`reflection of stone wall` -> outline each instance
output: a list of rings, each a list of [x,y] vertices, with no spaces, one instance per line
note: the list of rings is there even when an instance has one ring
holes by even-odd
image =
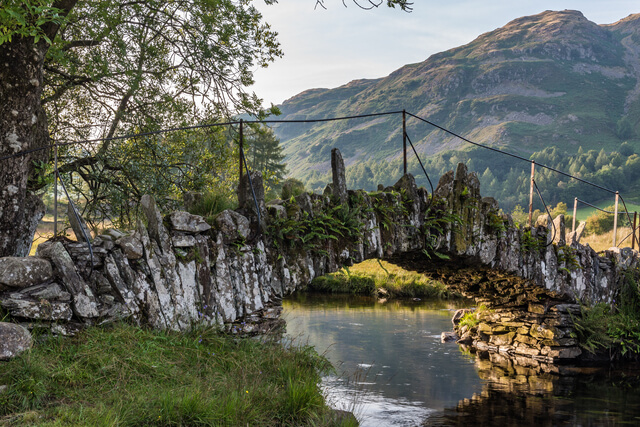
[[[306,286],[313,278],[336,270],[342,266],[372,258],[382,258],[409,252],[419,253],[425,246],[425,212],[430,205],[428,191],[416,187],[413,177],[405,176],[393,187],[371,194],[361,191],[347,191],[344,185],[344,166],[337,149],[333,155],[334,181],[322,195],[301,194],[290,207],[280,200],[266,206],[258,190],[258,212],[246,186],[241,195],[245,203],[238,212],[224,211],[209,225],[200,217],[181,211],[162,217],[152,197],[144,196],[140,204],[147,220],[128,233],[112,231],[95,238],[92,244],[93,269],[88,244],[65,241],[46,242],[39,247],[36,258],[0,258],[0,304],[16,318],[50,327],[62,333],[71,333],[77,327],[125,317],[160,328],[184,329],[199,321],[214,324],[238,322],[248,328],[247,322],[264,314],[275,316],[271,303],[298,288]],[[481,198],[478,177],[460,164],[455,175],[451,172],[443,176],[435,192],[434,208],[428,215],[440,215],[439,209],[456,214],[464,221],[461,226],[447,226],[444,233],[437,236],[438,251],[459,257],[469,264],[505,271],[529,279],[541,289],[604,301],[611,300],[616,291],[618,269],[635,265],[637,253],[611,252],[600,258],[589,248],[573,243],[571,248],[555,245],[530,247],[524,229],[515,227],[509,217],[500,213],[494,199]],[[363,233],[359,239],[327,239],[319,249],[304,250],[300,240],[276,247],[272,235],[267,231],[277,218],[298,221],[305,215],[312,217],[328,211],[345,199],[353,211],[358,211]],[[543,224],[531,230],[530,235],[546,244],[551,227]],[[261,186],[260,175],[254,174],[253,185]],[[569,260],[580,262],[576,268]],[[421,262],[430,262],[425,256]]]
[[[640,392],[640,380],[637,372],[613,371],[609,368],[582,368],[548,365],[553,374],[540,369],[519,365],[516,360],[496,354],[486,354],[476,359],[476,366],[480,377],[485,383],[481,392],[459,402],[457,406],[432,415],[424,422],[423,426],[477,426],[482,425],[521,426],[594,425],[636,425],[640,402],[637,397]]]

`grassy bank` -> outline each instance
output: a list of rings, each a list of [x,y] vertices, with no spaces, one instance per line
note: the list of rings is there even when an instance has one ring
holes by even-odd
[[[330,368],[328,362],[310,347],[285,348],[279,343],[229,337],[209,328],[187,333],[149,331],[125,324],[90,328],[73,338],[47,338],[17,359],[0,364],[0,384],[9,386],[0,396],[0,425],[145,426],[155,426],[338,425],[354,425],[352,420],[338,420],[325,404],[319,385],[321,371]]]
[[[421,274],[408,271],[387,262],[379,260],[368,260],[351,267],[345,267],[337,272],[314,279],[309,288],[313,291],[336,293],[350,293],[392,298],[394,297],[449,298],[461,296],[450,292],[443,283],[431,279]]]

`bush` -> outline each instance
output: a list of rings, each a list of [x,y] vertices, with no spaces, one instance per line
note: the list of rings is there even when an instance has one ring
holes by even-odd
[[[301,181],[294,178],[289,178],[284,181],[282,186],[282,190],[281,195],[282,200],[288,200],[292,197],[296,197],[304,192],[305,192],[305,186]]]
[[[613,229],[614,219],[614,215],[606,213],[601,211],[597,211],[596,213],[588,217],[586,221],[586,231],[590,234],[594,234],[598,235],[606,233]],[[609,206],[604,209],[606,211],[612,211],[615,209],[614,206]]]

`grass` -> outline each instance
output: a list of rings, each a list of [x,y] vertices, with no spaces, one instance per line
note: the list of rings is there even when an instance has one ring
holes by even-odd
[[[583,245],[588,243],[591,248],[598,252],[606,250],[613,246],[613,229],[612,231],[598,235],[594,234],[581,237],[580,242]],[[620,247],[631,247],[631,235],[632,229],[629,227],[619,227],[616,234],[617,238],[617,245]],[[638,245],[636,245],[636,249],[638,249]]]
[[[351,267],[346,267],[337,272],[317,278],[311,283],[310,289],[314,291],[337,293],[347,293],[371,295],[381,297],[427,297],[450,298],[460,296],[449,291],[443,283],[433,280],[421,274],[407,271],[386,261],[376,260],[368,260]]]
[[[122,323],[109,327],[88,328],[75,337],[39,337],[40,343],[17,358],[2,364],[0,382],[9,388],[0,394],[0,425],[17,426],[31,425],[42,426],[196,426],[353,425],[353,419],[340,420],[325,404],[319,385],[321,372],[330,368],[330,364],[310,347],[285,346],[274,340],[239,339],[224,335],[213,329],[200,328],[186,333],[152,331]]]
[[[579,221],[586,221],[587,218],[598,211],[594,208],[589,206],[583,205],[579,203],[576,212],[576,226]],[[626,200],[626,206],[630,213],[631,219],[633,219],[633,212],[637,211],[640,212],[640,205]],[[601,209],[605,209],[610,206],[614,205],[614,199],[612,195],[611,200],[606,200],[595,203],[591,203]],[[572,216],[573,208],[573,200],[571,204],[567,203],[568,214]],[[629,224],[626,215],[620,215],[619,221]],[[624,211],[624,205],[619,201],[619,210],[620,212]],[[571,227],[571,224],[567,224],[568,227]]]

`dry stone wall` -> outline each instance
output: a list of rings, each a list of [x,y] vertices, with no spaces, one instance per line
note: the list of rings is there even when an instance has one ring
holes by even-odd
[[[29,327],[40,326],[62,334],[73,334],[78,328],[125,318],[157,328],[184,330],[196,323],[225,325],[233,330],[255,331],[265,326],[263,319],[277,317],[279,299],[297,289],[306,287],[313,278],[370,258],[384,258],[425,249],[451,254],[468,264],[486,266],[530,280],[535,285],[571,299],[575,297],[599,301],[611,301],[617,292],[617,282],[622,270],[637,267],[637,251],[611,251],[602,256],[574,241],[568,245],[552,244],[551,223],[543,221],[531,230],[515,226],[509,216],[500,213],[495,199],[481,197],[479,182],[475,173],[468,173],[464,164],[442,177],[432,199],[425,189],[417,188],[411,175],[404,176],[396,185],[377,192],[348,191],[345,186],[343,160],[338,150],[332,152],[334,180],[322,194],[302,194],[293,200],[264,203],[264,191],[257,191],[255,200],[245,181],[240,190],[242,205],[238,211],[224,210],[210,225],[201,217],[184,212],[175,212],[163,217],[151,196],[144,196],[140,202],[146,220],[127,233],[111,230],[95,238],[91,245],[59,239],[40,244],[35,257],[0,259],[0,305],[14,318]],[[433,225],[446,212],[461,217],[461,225],[447,224],[444,233],[438,233]],[[322,226],[321,218],[339,217],[344,229],[312,229]],[[255,188],[262,188],[261,176],[256,173],[251,176]]]

